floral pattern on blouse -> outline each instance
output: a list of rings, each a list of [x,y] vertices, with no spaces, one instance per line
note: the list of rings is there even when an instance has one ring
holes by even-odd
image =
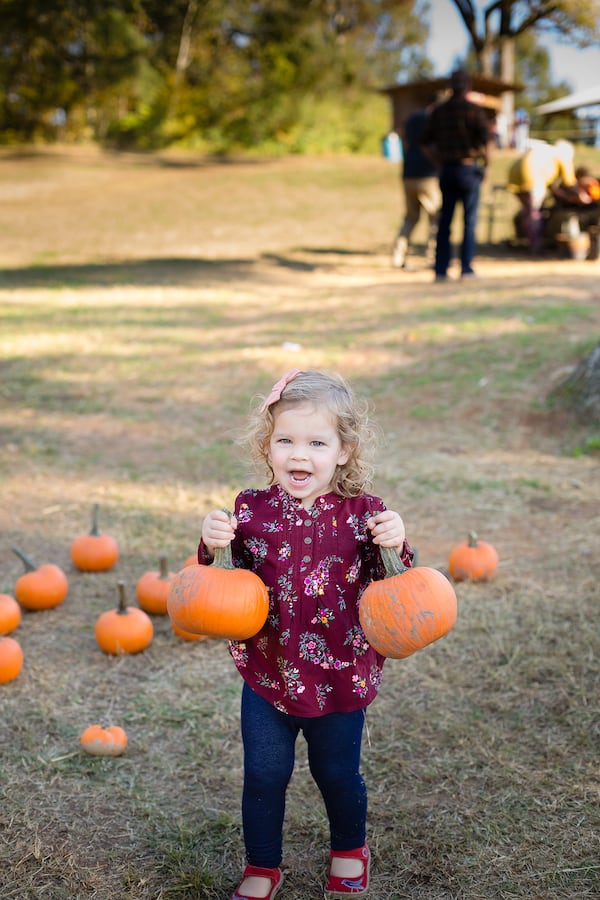
[[[246,489],[237,496],[234,510],[238,525],[232,547],[234,565],[255,571],[269,589],[269,613],[263,629],[250,640],[230,642],[230,652],[238,670],[249,686],[279,710],[292,715],[309,717],[364,708],[375,698],[380,686],[384,659],[368,644],[359,622],[358,612],[361,593],[372,580],[384,578],[384,570],[379,551],[372,541],[365,522],[386,507],[380,498],[365,494],[355,498],[343,498],[332,492],[319,497],[309,511],[277,484],[265,490]],[[412,551],[406,542],[401,553],[405,565],[411,566]],[[198,558],[205,558],[201,543]]]

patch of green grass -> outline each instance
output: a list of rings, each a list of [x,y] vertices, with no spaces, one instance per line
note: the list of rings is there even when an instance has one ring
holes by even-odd
[[[585,455],[594,454],[600,452],[600,435],[591,435],[584,440],[582,444],[578,445],[573,451],[573,455],[577,457]]]

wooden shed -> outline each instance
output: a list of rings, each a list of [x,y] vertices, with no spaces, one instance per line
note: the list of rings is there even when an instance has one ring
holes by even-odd
[[[392,122],[391,130],[401,134],[404,121],[414,111],[425,107],[434,96],[440,98],[450,93],[450,76],[402,84],[396,84],[383,88],[379,92],[388,96],[391,103]],[[523,89],[522,85],[503,82],[492,78],[472,74],[472,89],[468,98],[483,107],[492,121],[502,108],[502,95],[509,92],[516,93]]]

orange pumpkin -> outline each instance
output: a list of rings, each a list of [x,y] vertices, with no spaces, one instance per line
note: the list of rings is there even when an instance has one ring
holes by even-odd
[[[83,749],[88,753],[95,756],[110,757],[115,757],[120,755],[125,751],[128,742],[128,738],[124,729],[118,726],[110,726],[105,729],[97,724],[86,727],[80,737],[80,743]]]
[[[52,608],[63,602],[68,592],[68,580],[62,569],[54,564],[47,564],[37,567],[30,558],[17,548],[13,547],[13,552],[21,559],[27,571],[16,580],[14,591],[15,597],[22,606],[30,610],[38,610]]]
[[[72,543],[70,550],[72,562],[79,570],[93,572],[109,570],[115,565],[119,557],[119,552],[116,540],[111,536],[98,532],[98,504],[94,504],[92,511],[92,524],[90,533],[78,536]]]
[[[136,586],[136,594],[139,606],[148,613],[166,615],[169,589],[172,580],[176,574],[168,571],[167,557],[161,556],[159,560],[159,571],[150,570],[145,573],[138,579]]]
[[[184,630],[180,628],[173,622],[171,622],[171,628],[174,634],[181,639],[188,642],[208,640],[210,636],[202,634],[195,634]]]
[[[153,628],[152,621],[146,613],[137,607],[127,606],[124,582],[118,582],[119,601],[118,608],[101,613],[96,621],[95,628],[95,635],[97,642],[103,651],[110,655],[134,654],[142,651],[148,647],[153,637]]]
[[[497,571],[499,560],[498,554],[495,548],[487,542],[478,540],[477,535],[473,532],[469,532],[468,540],[456,546],[450,552],[448,562],[448,570],[452,578],[458,582],[467,580],[474,581],[486,581],[491,580]]]
[[[410,568],[405,567],[396,549],[381,547],[381,553],[387,575],[383,580],[373,581],[362,594],[359,609],[359,620],[367,641],[381,655],[392,658],[405,658],[447,634],[455,624],[457,617],[457,598],[450,581],[437,569],[421,566]]]
[[[21,607],[14,597],[8,594],[0,594],[0,636],[9,634],[18,627],[21,621]]]
[[[184,562],[182,568],[192,565],[198,565],[198,559],[197,552],[188,556]]]
[[[232,560],[231,545],[224,548],[216,548],[213,565],[192,565],[184,567],[174,578],[169,591],[168,612],[172,623],[187,632],[234,640],[245,640],[255,635],[264,625],[268,612],[268,591],[261,579],[251,571],[234,567]]]
[[[14,638],[3,636],[0,639],[0,683],[7,683],[17,678],[22,669],[23,663],[23,655],[22,650],[18,642]]]

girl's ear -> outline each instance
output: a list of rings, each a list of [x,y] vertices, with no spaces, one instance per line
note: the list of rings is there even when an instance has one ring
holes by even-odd
[[[339,453],[337,461],[337,465],[345,465],[348,461],[354,449],[354,445],[343,445]]]

